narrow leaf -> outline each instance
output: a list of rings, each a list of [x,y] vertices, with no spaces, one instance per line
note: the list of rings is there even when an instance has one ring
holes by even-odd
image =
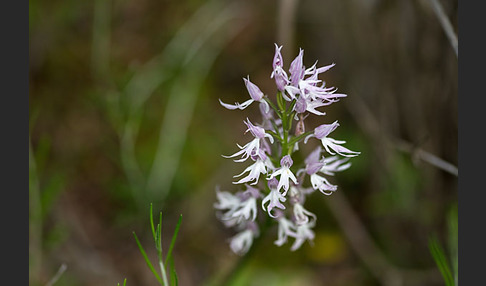
[[[163,285],[163,283],[159,275],[155,270],[147,255],[134,231],[133,233],[135,239],[140,251],[146,262],[148,266],[154,275],[161,285]]]
[[[174,260],[173,257],[170,257],[169,261],[170,267],[170,275],[171,285],[174,286],[178,286],[178,279],[177,274],[175,270]]]
[[[154,239],[155,242],[156,240],[156,235],[154,226],[153,217],[153,207],[151,202],[150,207],[150,218],[151,228]]]
[[[156,247],[158,254],[159,260],[162,259],[162,242],[161,235],[162,237],[161,230],[161,224],[158,224],[157,226],[156,243]]]
[[[448,262],[443,250],[439,244],[437,238],[433,237],[429,239],[429,248],[432,255],[442,275],[445,282],[446,286],[454,286],[454,281]]]
[[[182,219],[182,213],[180,216],[174,232],[170,246],[166,257],[165,264],[167,264],[168,260],[171,256],[172,254],[172,250],[174,246],[181,223]]]
[[[289,141],[289,145],[292,146],[296,143],[303,139],[305,137],[312,134],[313,132],[314,131],[309,131],[307,132],[306,132],[298,136],[294,137]]]
[[[452,271],[454,279],[455,285],[459,284],[458,283],[458,218],[457,205],[455,205],[450,209],[448,218],[449,240],[449,251],[452,267]]]
[[[266,133],[270,134],[272,136],[277,140],[281,142],[284,140],[279,136],[279,135],[274,132],[270,130],[266,130]]]

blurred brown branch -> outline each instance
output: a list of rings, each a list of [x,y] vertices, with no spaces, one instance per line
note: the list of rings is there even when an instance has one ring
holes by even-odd
[[[297,13],[298,0],[279,0],[278,13],[277,36],[277,44],[285,47],[288,52],[283,54],[284,62],[287,62],[290,58],[288,55],[292,54],[294,47],[294,41],[296,15]]]
[[[66,271],[67,267],[67,265],[65,263],[61,264],[61,265],[56,273],[46,285],[47,286],[51,286],[55,284],[59,279],[64,272]]]
[[[346,105],[357,122],[361,127],[361,129],[368,133],[371,138],[379,138],[383,140],[382,144],[389,148],[397,149],[406,152],[411,153],[413,158],[417,158],[453,175],[458,176],[458,168],[454,165],[418,147],[414,147],[413,144],[401,139],[396,139],[383,132],[379,127],[378,121],[370,110],[359,96],[354,96],[352,100],[346,101]]]
[[[442,6],[438,0],[428,0],[431,5],[435,13],[439,20],[441,25],[449,40],[453,48],[456,55],[457,57],[458,55],[458,40],[451,23],[444,11],[443,7]]]

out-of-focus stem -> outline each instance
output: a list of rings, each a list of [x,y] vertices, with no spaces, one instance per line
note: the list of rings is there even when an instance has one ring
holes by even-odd
[[[444,11],[442,6],[438,0],[429,0],[432,6],[434,11],[440,22],[442,27],[448,38],[453,48],[456,55],[457,57],[458,55],[458,40],[456,35],[453,29],[452,25]]]
[[[419,148],[414,148],[413,145],[403,140],[390,138],[389,134],[383,134],[383,131],[378,128],[378,121],[364,101],[359,96],[355,96],[352,101],[347,101],[347,107],[350,109],[351,113],[355,118],[357,123],[361,125],[362,129],[369,133],[371,138],[383,138],[386,145],[385,146],[407,152],[436,167],[453,175],[458,176],[458,167],[426,151]]]
[[[67,268],[67,266],[64,262],[60,267],[56,273],[46,285],[47,286],[51,286],[55,284],[59,279],[63,273],[64,273]]]
[[[162,258],[159,258],[159,266],[161,270],[161,275],[163,280],[164,286],[169,286],[170,284],[169,285],[167,277],[165,267],[162,261]]]
[[[40,191],[36,166],[34,155],[29,137],[29,263],[29,281],[39,281],[41,272],[42,252],[42,212],[40,198]]]
[[[278,10],[277,36],[277,40],[280,45],[286,46],[288,51],[292,51],[294,47],[295,22],[298,0],[280,0]],[[292,53],[284,53],[283,58],[284,62],[287,62],[289,59],[288,55]]]

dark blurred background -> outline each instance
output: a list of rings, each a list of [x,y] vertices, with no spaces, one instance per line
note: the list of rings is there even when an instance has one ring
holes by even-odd
[[[314,247],[307,243],[298,251],[290,252],[290,244],[275,247],[276,229],[271,229],[233,285],[445,285],[429,248],[430,237],[436,237],[448,255],[453,257],[458,245],[450,231],[457,203],[458,124],[457,119],[458,58],[429,0],[232,1],[127,1],[45,1],[29,0],[29,112],[30,116],[29,267],[30,285],[46,285],[62,265],[67,266],[55,285],[115,285],[127,277],[127,285],[156,285],[156,281],[139,252],[132,233],[136,232],[152,260],[156,256],[149,224],[149,205],[153,203],[154,213],[163,212],[163,246],[167,247],[180,214],[184,216],[174,251],[175,264],[181,285],[216,285],[240,258],[230,252],[228,240],[233,234],[216,219],[213,207],[216,184],[233,192],[232,176],[242,171],[244,167],[220,156],[232,153],[248,140],[243,122],[246,117],[257,123],[260,119],[256,105],[242,111],[227,111],[218,102],[218,98],[229,103],[246,100],[248,95],[242,79],[247,76],[272,98],[276,89],[270,77],[275,43],[282,45],[285,69],[300,49],[304,48],[304,64],[309,68],[317,59],[319,65],[337,64],[320,78],[349,96],[328,108],[324,117],[308,117],[307,128],[339,120],[341,125],[334,138],[347,140],[347,148],[363,152],[351,160],[354,166],[332,179],[340,188],[330,197],[314,194],[305,206],[318,216]],[[443,10],[457,33],[457,1],[440,0]],[[306,153],[317,145],[303,146]]]

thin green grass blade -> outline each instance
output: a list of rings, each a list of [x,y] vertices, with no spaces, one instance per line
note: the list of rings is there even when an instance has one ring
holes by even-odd
[[[454,279],[455,285],[458,285],[458,214],[457,205],[454,205],[449,212],[448,220],[449,240],[449,250],[450,258],[452,266],[452,272]]]
[[[150,218],[151,228],[154,239],[155,242],[156,240],[156,236],[154,224],[153,219],[153,206],[151,202],[150,207]]]
[[[157,272],[154,268],[141,244],[135,232],[133,232],[135,239],[140,251],[144,258],[148,266],[154,275],[161,285],[164,285],[162,281],[162,280]]]
[[[446,286],[454,286],[454,280],[445,254],[436,237],[431,237],[429,240],[429,248],[432,255],[442,275],[445,282]]]
[[[178,222],[174,231],[174,232],[171,243],[169,247],[169,248],[165,261],[165,265],[167,265],[167,263],[170,258],[172,254],[172,252],[179,229],[181,224],[182,218],[182,213],[179,218]]]
[[[126,279],[125,277],[123,284],[123,286],[126,286]],[[117,282],[117,286],[120,286],[119,282],[118,284]]]
[[[158,224],[157,226],[156,243],[157,255],[158,253],[159,260],[162,260],[162,240],[161,235],[162,237],[161,228],[161,224]]]
[[[170,257],[169,261],[170,265],[170,277],[171,285],[174,286],[178,286],[178,279],[177,274],[175,270],[174,260],[173,257]]]

